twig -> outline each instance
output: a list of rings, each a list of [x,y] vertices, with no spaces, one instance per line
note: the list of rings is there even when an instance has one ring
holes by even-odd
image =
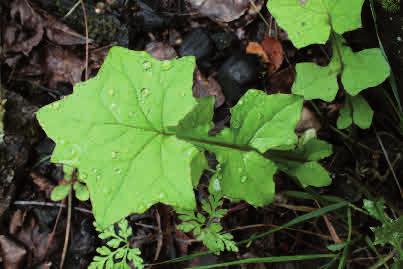
[[[80,0],[83,12],[84,23],[85,29],[85,35],[86,39],[85,48],[85,80],[88,80],[88,70],[89,52],[89,47],[88,26],[87,15],[85,5],[83,0]]]
[[[63,269],[63,267],[65,260],[68,248],[70,233],[71,224],[72,206],[72,190],[71,187],[68,196],[68,200],[67,217],[67,221],[65,237],[63,248],[60,265],[60,269]]]
[[[61,203],[42,202],[38,201],[27,201],[17,200],[19,201],[15,201],[13,204],[18,206],[36,206],[51,207],[55,207],[66,208],[66,205]],[[84,208],[78,207],[74,207],[74,210],[79,211],[83,213],[89,214],[93,214],[92,211]]]
[[[379,144],[382,150],[385,157],[387,163],[394,179],[399,190],[401,197],[402,199],[403,197],[403,192],[398,179],[394,170],[393,166],[391,162],[388,154],[384,146],[382,141],[377,132],[375,126],[374,128],[375,134]]]
[[[60,217],[62,212],[63,207],[60,207],[56,218],[54,226],[51,233],[50,234],[48,238],[47,245],[46,244],[46,249],[45,253],[47,254],[49,247],[51,244],[54,238],[56,232],[57,226],[59,222]]]

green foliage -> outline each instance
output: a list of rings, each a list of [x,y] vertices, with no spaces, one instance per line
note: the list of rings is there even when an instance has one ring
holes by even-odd
[[[317,187],[326,186],[331,183],[331,179],[328,173],[317,161],[332,155],[332,146],[326,142],[315,138],[305,139],[302,136],[301,141],[295,150],[286,152],[285,153],[283,158],[281,158],[281,153],[277,152],[277,156],[272,157],[279,169],[284,172],[297,178],[303,186],[313,186]]]
[[[332,101],[335,97],[339,88],[337,77],[341,76],[341,81],[347,93],[354,96],[358,94],[364,89],[375,86],[383,82],[389,76],[390,70],[389,66],[379,49],[368,49],[355,53],[347,46],[346,46],[342,37],[337,35],[333,35],[333,50],[334,54],[329,65],[324,67],[319,66],[313,63],[300,63],[296,65],[297,76],[292,88],[293,93],[304,96],[305,99],[321,99],[325,101]]]
[[[220,221],[228,211],[222,208],[222,197],[218,194],[212,194],[207,201],[206,199],[202,201],[202,208],[205,215],[191,210],[181,209],[176,210],[182,223],[176,227],[184,232],[193,232],[194,236],[199,240],[210,250],[218,254],[223,251],[227,250],[228,251],[237,252],[238,248],[233,240],[233,236],[229,233],[223,233],[222,231],[223,227],[221,226]]]
[[[291,92],[302,96],[306,99],[321,99],[325,101],[333,101],[339,89],[339,78],[348,95],[356,96],[364,89],[375,86],[383,82],[390,75],[390,68],[381,51],[376,48],[353,52],[351,48],[347,46],[341,34],[361,27],[361,10],[364,0],[351,1],[347,0],[324,0],[320,1],[306,0],[269,0],[268,5],[269,10],[276,19],[278,24],[286,30],[291,40],[298,49],[313,44],[325,44],[330,37],[332,44],[333,55],[328,66],[320,66],[314,63],[300,63],[296,65],[296,79]],[[338,122],[339,128],[346,128],[354,123],[363,128],[368,128],[372,120],[372,111],[363,98],[356,98],[351,102],[346,103],[341,113],[341,118]]]
[[[70,179],[57,186],[52,190],[50,199],[54,201],[59,201],[65,199],[69,194],[72,188],[73,188],[76,198],[81,201],[87,201],[89,198],[89,192],[85,184],[77,180],[72,181],[71,178],[73,178],[73,171],[69,172],[67,168],[65,167],[64,169],[67,176],[66,179]]]
[[[340,35],[344,33],[361,27],[361,10],[364,0],[340,0],[336,1],[332,0],[271,0],[267,2],[269,10],[276,20],[279,25],[288,32],[289,37],[297,48],[301,48],[311,44],[322,44],[326,43],[332,31]]]
[[[400,0],[378,0],[378,1],[381,5],[384,10],[391,13],[395,13],[400,11]]]
[[[372,217],[376,219],[381,222],[381,226],[371,228],[375,235],[375,244],[383,245],[388,244],[392,245],[396,250],[400,257],[400,261],[396,261],[396,263],[402,262],[403,258],[403,216],[402,216],[395,220],[389,217],[384,210],[384,202],[380,200],[376,201],[364,200],[364,207]]]
[[[106,226],[132,213],[142,213],[155,203],[160,202],[188,210],[194,210],[196,206],[193,190],[207,164],[204,155],[206,150],[214,153],[221,166],[212,181],[226,197],[236,200],[244,200],[256,206],[263,206],[273,200],[275,190],[273,176],[277,169],[276,162],[265,157],[275,158],[279,151],[282,161],[298,142],[294,129],[299,119],[303,101],[301,97],[283,94],[268,95],[256,90],[249,90],[232,110],[231,127],[223,129],[217,136],[210,136],[208,131],[212,128],[213,103],[211,98],[196,100],[192,95],[193,70],[195,65],[193,56],[169,61],[159,61],[144,52],[136,52],[115,46],[109,53],[101,69],[95,78],[77,85],[73,94],[59,101],[40,109],[36,116],[46,132],[57,144],[51,161],[65,164],[79,169],[82,180],[88,187],[95,217],[99,226]],[[311,178],[303,184],[318,186],[323,184],[320,178]],[[305,165],[306,160],[300,159],[292,166],[297,167]]]
[[[374,112],[373,111],[365,99],[365,98],[360,95],[355,96],[347,96],[347,99],[344,105],[340,111],[340,115],[337,121],[337,127],[340,129],[344,129],[348,127],[353,123],[362,129],[366,129],[370,127],[372,120]]]
[[[128,220],[124,219],[118,223],[118,231],[116,232],[114,225],[109,225],[106,229],[102,229],[97,226],[96,227],[99,233],[99,238],[106,241],[106,245],[100,247],[96,250],[99,255],[95,256],[88,268],[91,269],[131,269],[130,264],[134,265],[137,269],[143,268],[143,259],[140,257],[141,253],[140,249],[136,248],[130,248],[129,239],[133,234],[132,229],[128,224]]]

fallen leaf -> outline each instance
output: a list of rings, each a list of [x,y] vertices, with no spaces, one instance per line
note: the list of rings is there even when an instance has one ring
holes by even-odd
[[[44,48],[31,58],[30,65],[24,67],[17,73],[20,75],[30,76],[45,75],[49,87],[53,89],[57,87],[57,83],[60,82],[75,84],[81,81],[82,73],[85,68],[84,61],[76,56],[76,54],[59,46],[49,44],[48,47]]]
[[[206,78],[198,69],[195,73],[194,78],[193,91],[193,95],[198,98],[203,97],[210,96],[214,96],[215,98],[215,106],[216,108],[222,106],[225,101],[225,97],[223,93],[220,84],[212,77],[210,77]]]
[[[32,49],[32,48],[38,45],[42,39],[44,33],[43,24],[43,20],[34,10],[26,0],[16,0],[11,3],[10,8],[10,12],[11,20],[10,24],[5,27],[4,38],[4,53],[15,52],[21,52],[27,56]]]
[[[46,18],[46,35],[49,40],[57,44],[62,45],[78,45],[86,43],[86,38],[73,30],[64,24],[60,22],[54,17],[44,14],[44,18]],[[93,42],[90,38],[87,43]]]
[[[262,60],[263,62],[268,63],[269,61],[268,55],[266,53],[262,46],[257,42],[249,42],[246,48],[246,53],[249,54],[253,54],[259,56]]]
[[[31,172],[30,175],[35,185],[38,187],[39,191],[41,191],[45,192],[47,197],[50,197],[50,195],[52,191],[55,186],[55,184],[53,183],[47,178],[41,175],[34,172]]]
[[[53,238],[53,243],[48,246],[49,238],[50,234],[46,232],[41,232],[39,226],[36,222],[35,218],[31,216],[27,219],[25,221],[22,228],[14,235],[24,245],[28,251],[28,264],[36,264],[40,262],[43,262],[47,255],[55,251],[59,246],[58,237]]]
[[[4,267],[4,269],[17,269],[22,268],[22,266],[25,260],[27,253],[27,252],[23,246],[9,237],[4,235],[0,235],[0,248],[2,260]]]
[[[26,214],[26,212],[19,209],[15,211],[12,216],[9,225],[9,233],[12,234],[16,234],[21,227],[22,227]]]
[[[149,53],[155,58],[161,60],[167,60],[172,59],[178,56],[174,48],[168,44],[161,42],[151,42],[146,45],[146,46],[145,50]]]
[[[188,0],[188,1],[194,9],[198,11],[201,15],[206,16],[218,22],[230,22],[240,18],[244,13],[250,9],[254,9],[250,4],[250,0]]]
[[[268,68],[269,74],[271,74],[278,70],[282,64],[284,60],[284,53],[283,48],[281,43],[278,39],[271,37],[266,37],[261,43],[262,46],[267,55],[269,64]]]
[[[291,65],[290,67],[280,70],[280,71],[273,74],[268,78],[270,92],[290,93],[291,92],[291,88],[295,79],[295,71],[294,69]]]
[[[316,130],[316,131],[321,130],[322,126],[320,122],[315,113],[306,107],[304,106],[302,110],[300,121],[298,123],[296,127],[296,132],[298,133],[302,133],[307,130],[312,128]]]

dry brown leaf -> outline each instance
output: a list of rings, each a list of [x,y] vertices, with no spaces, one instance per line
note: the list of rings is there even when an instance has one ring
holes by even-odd
[[[207,78],[198,70],[196,70],[194,78],[193,93],[194,96],[198,98],[203,97],[210,96],[214,96],[215,98],[215,106],[216,108],[221,106],[225,101],[225,97],[222,91],[220,84],[212,77]]]
[[[161,60],[167,60],[172,59],[178,56],[174,48],[168,44],[166,44],[162,42],[151,42],[146,45],[146,46],[145,50],[151,55],[155,58]]]
[[[9,225],[9,233],[12,234],[16,234],[21,227],[22,227],[24,220],[26,216],[26,212],[19,209],[15,211],[12,216]]]
[[[294,69],[291,65],[290,67],[283,69],[278,72],[275,73],[269,77],[269,86],[268,88],[273,92],[290,93],[292,85],[295,79],[295,71]]]
[[[47,84],[50,88],[56,88],[58,82],[61,82],[75,84],[81,81],[82,73],[85,68],[84,61],[76,56],[76,54],[59,46],[56,46],[49,44],[48,47],[43,48],[42,51],[34,52],[30,60],[30,64],[22,68],[18,73],[19,75],[26,76],[33,76],[44,75],[46,76]]]
[[[259,56],[262,60],[263,62],[268,63],[269,61],[269,59],[265,51],[261,45],[257,42],[249,42],[246,48],[246,53],[251,54],[253,54]]]
[[[86,38],[73,30],[64,24],[56,20],[57,19],[48,15],[46,17],[46,35],[49,40],[57,44],[62,45],[78,45],[86,43]],[[93,41],[89,38],[88,43],[90,43]]]
[[[25,246],[28,251],[28,264],[36,264],[43,261],[47,256],[49,254],[55,251],[59,247],[60,241],[57,236],[55,237],[52,244],[48,245],[50,234],[45,232],[41,232],[39,226],[36,222],[35,217],[29,217],[24,223],[22,227],[14,236]]]
[[[18,269],[22,268],[22,266],[25,260],[27,253],[27,252],[23,246],[9,237],[4,235],[0,235],[0,249],[2,260],[3,261],[4,269]]]
[[[5,27],[4,38],[4,53],[14,52],[15,53],[21,52],[27,56],[32,49],[39,44],[43,37],[44,31],[43,27],[44,23],[42,18],[34,10],[26,0],[16,0],[11,3],[10,7],[11,23]]]
[[[248,10],[253,8],[250,4],[250,0],[188,0],[192,7],[196,10],[202,15],[206,16],[216,21],[221,22],[230,22],[235,20],[241,17]]]
[[[50,197],[50,195],[52,191],[55,186],[55,184],[53,183],[47,178],[41,175],[34,172],[31,172],[30,175],[34,183],[38,188],[41,191],[45,192],[47,197]]]
[[[300,121],[298,123],[296,127],[296,132],[298,133],[302,133],[307,130],[312,128],[316,130],[316,131],[321,130],[322,126],[320,122],[315,113],[311,111],[311,110],[304,106],[302,110]]]
[[[278,70],[282,64],[284,60],[284,53],[282,45],[280,41],[272,37],[266,37],[261,43],[262,46],[267,55],[269,64],[268,68],[269,74],[271,74]]]

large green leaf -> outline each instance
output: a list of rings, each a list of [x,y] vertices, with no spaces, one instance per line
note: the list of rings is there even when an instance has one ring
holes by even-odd
[[[98,224],[102,226],[115,222],[132,212],[141,213],[155,203],[160,202],[186,208],[194,208],[195,204],[191,176],[191,164],[194,157],[198,156],[199,150],[189,143],[179,139],[167,131],[169,127],[177,125],[182,118],[198,104],[192,95],[194,57],[186,57],[171,61],[157,61],[146,53],[129,51],[115,46],[110,51],[98,75],[92,80],[76,85],[74,94],[41,109],[37,114],[38,119],[45,131],[57,143],[52,157],[52,161],[77,167],[83,180],[88,186],[95,216]]]
[[[271,149],[292,149],[297,142],[297,137],[294,131],[296,125],[299,120],[303,99],[297,96],[281,94],[268,95],[261,91],[255,90],[249,90],[231,110],[231,127],[223,130],[216,136],[208,136],[208,132],[212,126],[213,102],[201,101],[198,107],[184,119],[180,127],[179,136],[184,139],[192,137],[192,143],[199,147],[214,153],[219,163],[219,168],[211,181],[211,190],[220,191],[226,196],[235,200],[244,200],[256,206],[261,206],[273,201],[275,190],[273,176],[277,169],[276,165],[262,154]],[[206,116],[200,116],[202,110]],[[199,124],[192,126],[191,122]],[[202,142],[199,137],[204,137]]]
[[[300,63],[296,65],[297,76],[292,88],[292,93],[300,95],[309,100],[314,99],[321,99],[325,101],[332,101],[335,97],[339,88],[337,80],[338,76],[341,76],[341,81],[346,91],[351,95],[355,96],[364,89],[375,86],[383,82],[390,75],[390,68],[382,53],[379,48],[368,49],[355,53],[349,47],[345,45],[342,37],[337,35],[332,38],[333,46],[333,56],[328,66],[323,67],[313,63]]]
[[[275,190],[273,176],[277,169],[276,165],[264,155],[266,151],[281,152],[293,149],[298,142],[294,130],[299,119],[303,101],[302,97],[283,94],[268,95],[261,91],[249,90],[232,110],[231,127],[223,130],[216,136],[208,135],[212,125],[214,104],[211,98],[197,100],[192,97],[192,81],[194,66],[194,57],[187,57],[170,61],[157,61],[144,52],[135,52],[114,46],[108,55],[98,75],[93,79],[77,85],[73,94],[59,101],[40,109],[37,115],[40,123],[46,132],[57,144],[51,161],[78,168],[81,181],[87,184],[97,224],[106,226],[132,213],[141,213],[157,202],[162,202],[182,209],[195,209],[195,200],[193,190],[207,164],[204,155],[205,150],[215,153],[220,166],[211,183],[226,196],[236,200],[245,200],[256,206],[267,204],[273,199]],[[310,153],[316,159],[324,153]],[[315,186],[321,184],[313,179],[311,183]]]
[[[269,10],[281,27],[286,30],[293,44],[298,48],[304,47],[308,45],[317,43],[322,44],[326,43],[332,30],[339,34],[356,29],[361,27],[361,10],[364,0],[337,0],[339,1],[331,0],[268,0],[268,6]]]

